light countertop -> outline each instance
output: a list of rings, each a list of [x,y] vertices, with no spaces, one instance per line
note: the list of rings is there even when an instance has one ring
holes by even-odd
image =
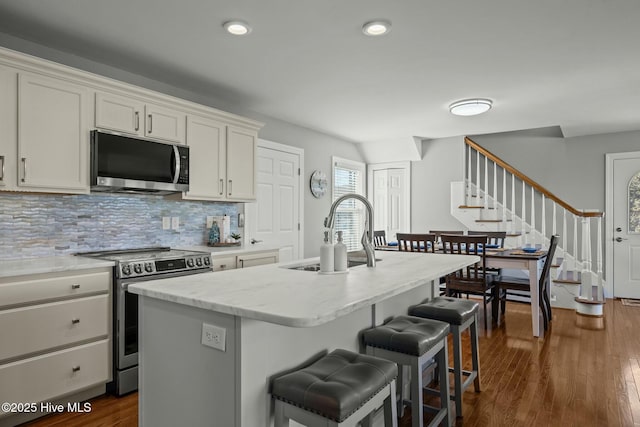
[[[369,268],[364,265],[353,267],[345,274],[322,275],[316,272],[300,271],[283,268],[283,264],[273,264],[248,268],[208,273],[137,283],[129,286],[129,291],[140,295],[185,305],[292,327],[311,327],[325,323],[364,307],[371,305],[414,288],[431,282],[448,273],[478,261],[477,256],[415,253],[377,252],[377,257],[383,260],[378,261],[375,268]],[[318,262],[315,258],[286,264],[290,266]]]
[[[112,267],[115,265],[113,261],[109,261],[79,256],[60,256],[54,257],[31,258],[14,260],[0,260],[0,278],[26,275],[79,270],[108,267]]]

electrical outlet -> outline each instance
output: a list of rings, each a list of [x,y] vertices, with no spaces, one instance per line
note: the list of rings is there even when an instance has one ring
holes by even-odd
[[[203,345],[211,347],[220,350],[224,352],[226,351],[226,329],[221,327],[217,326],[211,324],[203,323],[202,328],[202,336],[201,340]]]
[[[206,229],[210,229],[212,227],[213,223],[215,217],[213,216],[207,216],[206,219]]]
[[[165,230],[169,230],[171,227],[171,217],[162,217],[162,229]]]
[[[179,230],[180,217],[171,217],[171,229],[175,230]]]

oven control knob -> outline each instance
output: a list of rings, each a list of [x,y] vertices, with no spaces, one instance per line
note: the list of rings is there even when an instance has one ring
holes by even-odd
[[[206,257],[203,259],[204,263],[205,266],[209,266],[211,262],[209,258],[207,257]]]
[[[199,268],[200,267],[203,265],[202,260],[201,258],[197,258],[196,260],[196,264]]]
[[[146,263],[145,266],[145,271],[150,273],[153,272],[153,264],[151,263]]]
[[[142,273],[142,265],[140,264],[136,264],[135,263],[134,268],[135,273],[139,274]]]
[[[189,267],[193,267],[194,265],[194,260],[192,259],[188,259],[187,262],[187,266]]]
[[[122,273],[126,276],[130,275],[131,273],[131,269],[129,265],[123,265],[122,268]]]

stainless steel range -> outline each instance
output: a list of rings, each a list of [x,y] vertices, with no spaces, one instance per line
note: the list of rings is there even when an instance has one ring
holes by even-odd
[[[150,280],[194,274],[212,271],[211,253],[194,251],[174,250],[168,247],[145,248],[78,253],[77,255],[97,258],[115,261],[113,295],[113,381],[107,385],[109,391],[119,396],[137,390],[138,386],[138,299],[136,294],[127,292],[128,286],[133,283]]]

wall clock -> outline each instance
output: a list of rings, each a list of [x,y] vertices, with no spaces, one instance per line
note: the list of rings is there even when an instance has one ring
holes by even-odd
[[[310,181],[310,188],[311,192],[314,197],[319,198],[323,197],[326,191],[327,187],[327,178],[325,173],[319,170],[315,170],[311,176]]]

